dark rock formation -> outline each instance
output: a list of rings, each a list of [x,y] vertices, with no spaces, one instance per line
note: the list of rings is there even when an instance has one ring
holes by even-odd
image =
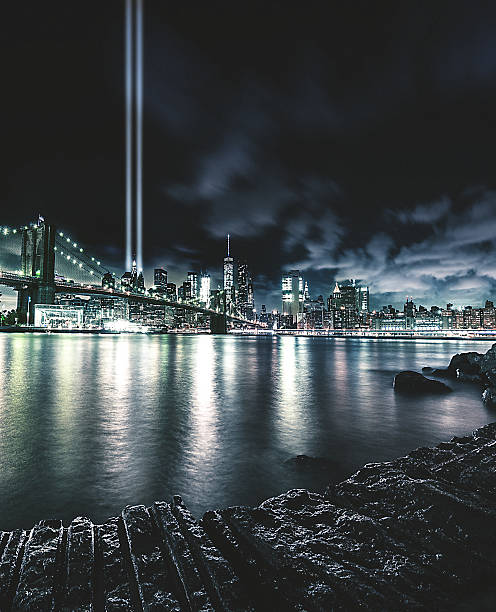
[[[474,352],[468,352],[454,355],[451,360],[448,366],[448,372],[452,377],[473,382],[481,382],[481,365],[484,355]]]
[[[432,380],[427,378],[421,374],[413,371],[402,371],[395,376],[393,386],[395,391],[410,394],[437,393],[446,393],[451,392],[451,388],[439,381]]]
[[[121,515],[98,527],[85,518],[76,518],[67,529],[58,521],[42,521],[30,531],[0,532],[0,609],[4,612],[24,610],[43,611],[140,610],[234,611],[425,610],[492,610],[496,601],[496,423],[432,448],[421,448],[395,461],[366,465],[346,481],[328,488],[324,495],[297,489],[266,501],[256,508],[236,507],[206,513],[202,521],[196,522],[178,496],[172,502],[126,508]]]
[[[441,368],[423,367],[422,372],[427,375],[436,377],[445,378],[456,378],[456,374],[454,377],[451,372],[448,368]]]
[[[336,464],[332,460],[322,457],[310,457],[312,456],[302,455],[298,455],[285,461],[285,464],[290,467],[297,469],[328,472],[332,471],[336,468]]]
[[[432,376],[447,377],[466,382],[476,383],[482,386],[484,390],[482,397],[485,403],[491,406],[496,406],[496,343],[484,354],[475,352],[461,353],[453,356],[446,370],[440,369],[422,368],[422,371]]]

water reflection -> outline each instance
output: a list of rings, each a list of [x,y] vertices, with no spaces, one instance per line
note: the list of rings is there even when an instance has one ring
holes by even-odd
[[[398,369],[420,369],[423,365],[444,366],[455,352],[470,350],[486,351],[490,344],[471,342],[420,342],[314,338],[246,338],[203,336],[173,336],[167,337],[0,334],[0,528],[28,527],[41,518],[60,516],[66,521],[81,513],[101,522],[130,503],[147,503],[181,493],[197,516],[209,508],[237,504],[251,504],[295,486],[323,487],[329,479],[341,479],[365,462],[390,459],[420,445],[430,445],[454,435],[460,435],[491,420],[494,416],[483,407],[478,388],[454,384],[455,392],[447,396],[412,399],[394,395],[391,382]],[[301,453],[332,459],[335,471],[321,475],[289,469],[284,460]]]

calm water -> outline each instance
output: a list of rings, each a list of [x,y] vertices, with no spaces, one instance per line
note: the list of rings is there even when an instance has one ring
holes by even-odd
[[[82,513],[99,522],[119,512],[126,504],[147,503],[180,493],[197,516],[207,509],[237,504],[253,504],[293,487],[323,488],[328,481],[342,479],[366,462],[391,459],[421,445],[430,445],[495,420],[495,414],[483,407],[478,388],[454,383],[454,394],[413,400],[395,395],[390,384],[397,370],[446,365],[454,352],[472,350],[485,351],[492,343],[461,341],[397,341],[356,339],[219,337],[213,336],[107,336],[0,334],[0,529],[27,528],[42,518],[61,517],[65,522]],[[331,459],[329,471],[301,469],[285,462],[299,453]]]

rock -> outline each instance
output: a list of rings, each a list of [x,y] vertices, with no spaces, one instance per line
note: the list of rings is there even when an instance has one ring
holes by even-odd
[[[472,376],[480,376],[481,372],[481,362],[483,358],[482,354],[475,352],[468,352],[454,355],[451,360],[448,366],[448,371],[453,378],[459,378],[460,374]]]
[[[483,386],[484,390],[482,398],[485,404],[489,406],[496,406],[496,343],[484,354],[473,352],[461,353],[453,356],[446,370],[440,369],[435,369],[427,367],[423,368],[423,372],[427,373],[432,376],[455,378],[463,382],[467,382],[479,384]]]
[[[457,376],[452,376],[451,372],[446,368],[441,368],[423,367],[422,370],[425,374],[432,376],[443,378],[453,378]]]
[[[326,471],[332,471],[336,466],[332,460],[321,457],[313,457],[302,454],[303,455],[298,455],[287,460],[284,463],[292,468]]]
[[[447,393],[452,391],[450,387],[439,381],[431,380],[419,373],[411,371],[404,371],[397,374],[395,377],[393,385],[395,391],[410,394],[435,393]]]
[[[483,382],[482,376],[479,374],[468,374],[458,369],[457,372],[457,379],[462,382],[467,382],[479,384],[482,384]]]

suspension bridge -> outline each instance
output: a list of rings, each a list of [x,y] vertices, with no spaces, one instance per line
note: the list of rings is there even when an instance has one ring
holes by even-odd
[[[92,255],[78,242],[66,233],[42,220],[22,227],[0,227],[0,285],[9,287],[17,292],[17,310],[21,320],[34,321],[34,309],[37,304],[54,305],[58,294],[85,296],[99,296],[109,298],[122,298],[128,302],[157,305],[204,315],[210,319],[210,329],[212,333],[226,333],[230,324],[238,323],[243,326],[260,327],[260,323],[249,320],[232,312],[228,312],[224,295],[219,308],[210,308],[191,300],[172,300],[162,296],[152,295],[148,292],[138,293],[105,285],[103,279],[116,277],[98,258]]]

